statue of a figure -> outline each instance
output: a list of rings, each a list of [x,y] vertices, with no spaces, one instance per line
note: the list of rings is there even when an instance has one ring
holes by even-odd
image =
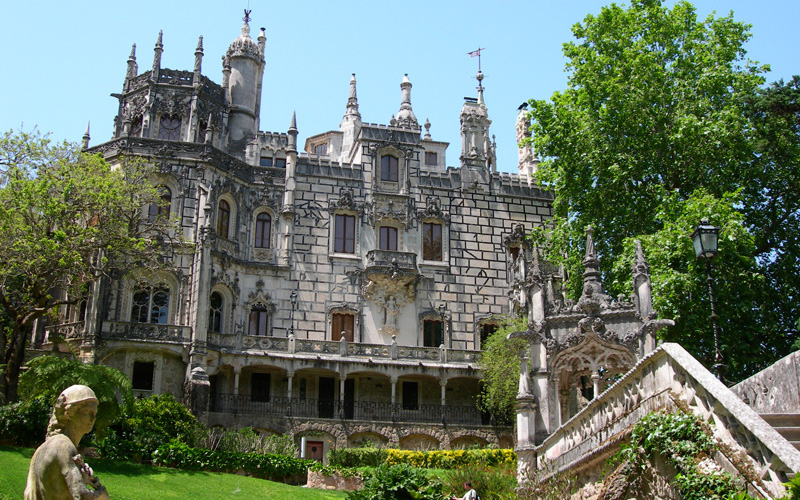
[[[83,385],[73,385],[62,392],[56,401],[48,427],[46,440],[36,451],[31,460],[24,496],[24,500],[108,500],[109,496],[106,489],[93,474],[92,469],[86,464],[78,453],[77,446],[83,436],[92,430],[96,416],[98,401],[92,389]]]

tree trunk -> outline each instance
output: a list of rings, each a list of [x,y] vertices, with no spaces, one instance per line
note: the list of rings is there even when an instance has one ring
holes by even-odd
[[[15,402],[18,398],[18,387],[20,371],[25,358],[25,350],[27,343],[27,336],[24,328],[15,323],[13,327],[7,347],[6,360],[7,364],[4,368],[5,398],[6,403]]]

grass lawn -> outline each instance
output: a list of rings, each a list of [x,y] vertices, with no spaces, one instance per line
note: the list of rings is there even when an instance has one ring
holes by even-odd
[[[96,459],[88,460],[99,480],[107,487],[110,497],[115,500],[148,500],[181,499],[215,500],[230,499],[248,500],[252,499],[289,500],[339,500],[345,497],[345,492],[309,489],[248,477],[229,474],[186,471]],[[5,447],[0,447],[0,500],[22,500],[32,449]]]

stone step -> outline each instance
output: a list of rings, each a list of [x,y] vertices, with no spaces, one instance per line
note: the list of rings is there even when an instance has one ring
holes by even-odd
[[[774,413],[772,414],[759,414],[763,419],[773,427],[800,427],[800,414],[796,413]]]
[[[791,442],[796,441],[800,441],[800,427],[774,427],[776,431],[780,434],[786,439]]]

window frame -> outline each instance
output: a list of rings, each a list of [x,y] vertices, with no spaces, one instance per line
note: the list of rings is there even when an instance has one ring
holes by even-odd
[[[169,325],[171,287],[165,283],[152,284],[146,283],[140,283],[134,287],[131,299],[130,318],[132,323]],[[165,298],[163,304],[153,303],[157,294],[165,294]],[[146,302],[140,299],[137,302],[137,295],[144,292],[148,295]],[[155,317],[153,313],[157,310],[153,308],[157,308],[158,313]],[[153,321],[154,317],[158,320]],[[145,318],[144,322],[141,318]]]
[[[131,376],[132,390],[137,391],[142,391],[153,392],[155,385],[155,379],[156,365],[154,361],[150,361],[134,360],[132,366]],[[138,382],[142,382],[145,377],[139,370],[137,375],[137,367],[144,367],[149,365],[149,383],[149,387],[136,386]]]
[[[381,182],[398,183],[400,176],[400,162],[398,157],[392,154],[387,153],[380,156],[380,178]]]
[[[271,249],[272,247],[271,243],[272,233],[272,223],[273,217],[269,212],[263,211],[257,214],[255,219],[254,236],[254,247],[260,249]],[[259,220],[263,217],[267,217],[267,221]],[[264,225],[266,225],[266,231],[264,231]]]
[[[355,334],[356,319],[355,314],[349,312],[337,311],[330,314],[331,318],[330,322],[331,328],[331,339],[334,341],[340,341],[342,337],[340,333],[345,332],[345,338],[347,342],[354,342]],[[340,321],[345,321],[349,322],[349,325],[346,324],[342,325]],[[340,323],[340,325],[337,329],[337,319]],[[349,326],[349,330],[348,332],[347,326]]]
[[[208,309],[209,307],[208,331],[210,332],[222,334],[224,329],[225,296],[219,290],[215,290],[210,293]],[[219,297],[219,307],[214,307],[214,297],[215,295]],[[216,323],[216,330],[214,326]]]
[[[271,316],[269,308],[265,305],[257,303],[250,306],[248,317],[248,336],[266,337],[270,336],[270,324]],[[254,317],[256,321],[254,323]]]
[[[396,252],[397,252],[399,247],[399,231],[397,227],[389,225],[379,226],[378,250]]]
[[[230,203],[224,199],[220,199],[217,205],[217,235],[226,239],[229,239],[230,225],[230,220],[232,211]]]
[[[159,121],[158,140],[181,141],[182,118],[180,115],[174,114],[172,115],[161,115]]]
[[[154,223],[159,219],[157,218],[165,216],[168,218],[171,212],[172,190],[166,185],[161,184],[156,188],[159,194],[159,201],[149,205],[147,219],[150,224]]]
[[[434,166],[432,167],[438,166],[438,152],[434,151],[425,151],[424,158],[425,166],[429,166],[427,167]],[[431,164],[430,159],[434,160]]]
[[[332,249],[333,253],[337,254],[356,255],[357,245],[356,215],[348,213],[335,213],[334,216]],[[341,236],[339,231],[340,227],[343,227],[341,231]]]
[[[444,251],[444,224],[438,221],[424,221],[422,224],[422,260],[425,261],[440,262],[444,261],[445,252]],[[438,227],[438,259],[436,256],[436,247],[435,249],[436,240],[434,228]],[[430,245],[429,242],[429,231],[430,233]]]
[[[437,348],[444,344],[444,324],[442,320],[438,318],[425,318],[423,321],[423,329],[422,327],[423,338],[422,347],[432,347]],[[438,324],[438,332],[436,332],[434,328],[432,332],[428,330],[434,327]],[[433,342],[428,342],[430,336],[430,340]],[[439,342],[435,343],[438,338]]]

